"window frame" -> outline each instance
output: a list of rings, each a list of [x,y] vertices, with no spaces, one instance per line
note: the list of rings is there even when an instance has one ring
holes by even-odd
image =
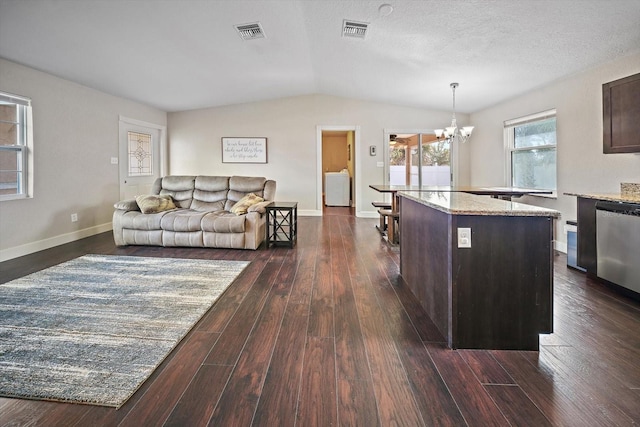
[[[17,123],[18,135],[16,144],[10,145],[0,145],[0,151],[16,153],[20,160],[20,169],[16,172],[18,173],[17,190],[16,194],[0,194],[0,202],[11,200],[24,199],[29,198],[33,196],[33,147],[32,116],[31,99],[26,97],[0,91],[0,102],[11,104],[18,106]]]
[[[557,198],[557,148],[558,144],[557,137],[557,119],[556,108],[504,121],[504,141],[505,163],[505,185],[509,187],[513,187],[513,166],[512,161],[514,152],[530,152],[534,150],[543,150],[554,149],[556,159],[555,176],[556,188],[546,190],[552,190],[552,194],[542,195],[539,196]],[[550,144],[527,147],[515,148],[515,128],[522,125],[544,121],[552,118],[556,118],[556,144]]]

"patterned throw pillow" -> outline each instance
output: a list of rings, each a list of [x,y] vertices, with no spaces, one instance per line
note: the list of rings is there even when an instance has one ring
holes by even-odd
[[[147,214],[156,213],[168,210],[175,209],[176,207],[170,195],[142,195],[136,197],[136,201],[142,213]]]
[[[249,207],[258,203],[264,201],[264,199],[258,196],[253,193],[249,193],[233,205],[230,211],[235,214],[238,215],[246,214]]]

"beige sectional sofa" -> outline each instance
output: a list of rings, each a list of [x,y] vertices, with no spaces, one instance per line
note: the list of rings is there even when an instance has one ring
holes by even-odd
[[[114,239],[117,246],[134,245],[179,246],[248,249],[257,249],[265,237],[266,218],[265,206],[275,199],[276,182],[262,177],[227,176],[166,176],[156,180],[149,196],[141,196],[136,199],[120,201],[114,205],[113,224]],[[252,193],[264,200],[245,208],[239,201]],[[152,202],[156,209],[146,209],[148,200]],[[152,213],[142,213],[141,206]],[[235,212],[247,212],[238,214],[231,211],[235,204]]]

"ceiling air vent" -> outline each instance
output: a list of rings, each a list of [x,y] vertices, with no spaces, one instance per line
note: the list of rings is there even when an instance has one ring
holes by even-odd
[[[344,20],[343,22],[342,37],[348,37],[359,38],[364,39],[368,28],[368,23],[354,21],[348,20]]]
[[[259,22],[254,23],[235,25],[236,30],[240,36],[244,40],[250,40],[262,38],[266,37],[264,32]]]

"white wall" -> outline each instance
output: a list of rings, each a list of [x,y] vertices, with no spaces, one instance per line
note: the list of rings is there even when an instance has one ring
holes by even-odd
[[[32,98],[34,129],[34,166],[35,174],[33,198],[0,202],[0,261],[61,244],[102,231],[110,230],[113,206],[119,197],[118,165],[110,164],[111,157],[118,157],[118,127],[119,115],[165,126],[167,119],[165,112],[127,100],[109,95],[0,58],[0,90]],[[78,213],[78,222],[71,223],[70,214]]]
[[[470,143],[471,153],[470,168],[471,184],[477,186],[506,185],[504,175],[503,121],[554,108],[557,110],[557,156],[558,172],[557,177],[558,199],[548,199],[537,197],[522,197],[522,202],[559,210],[563,216],[556,223],[556,247],[561,250],[566,250],[565,221],[576,219],[576,197],[563,195],[565,192],[578,193],[620,193],[620,182],[640,182],[640,154],[603,154],[602,145],[603,134],[602,95],[602,84],[640,72],[640,54],[635,54],[566,78],[516,98],[487,109],[471,114],[469,122],[476,126]]]
[[[179,174],[247,175],[268,177],[277,181],[277,200],[297,201],[300,215],[313,215],[321,211],[322,207],[317,205],[317,192],[318,184],[316,126],[360,126],[360,147],[355,156],[360,168],[358,185],[361,198],[357,200],[356,213],[362,215],[375,212],[370,202],[381,199],[381,195],[367,186],[384,182],[383,169],[375,165],[383,160],[383,129],[427,129],[440,128],[451,121],[451,111],[434,111],[321,95],[309,95],[261,102],[181,112],[169,113],[168,121],[170,173]],[[221,162],[221,137],[251,137],[268,137],[268,164],[230,164]],[[464,146],[460,154],[460,185],[468,184],[468,154]],[[372,144],[377,147],[377,156],[369,156],[369,148]],[[460,114],[459,123],[466,123],[468,115]]]

